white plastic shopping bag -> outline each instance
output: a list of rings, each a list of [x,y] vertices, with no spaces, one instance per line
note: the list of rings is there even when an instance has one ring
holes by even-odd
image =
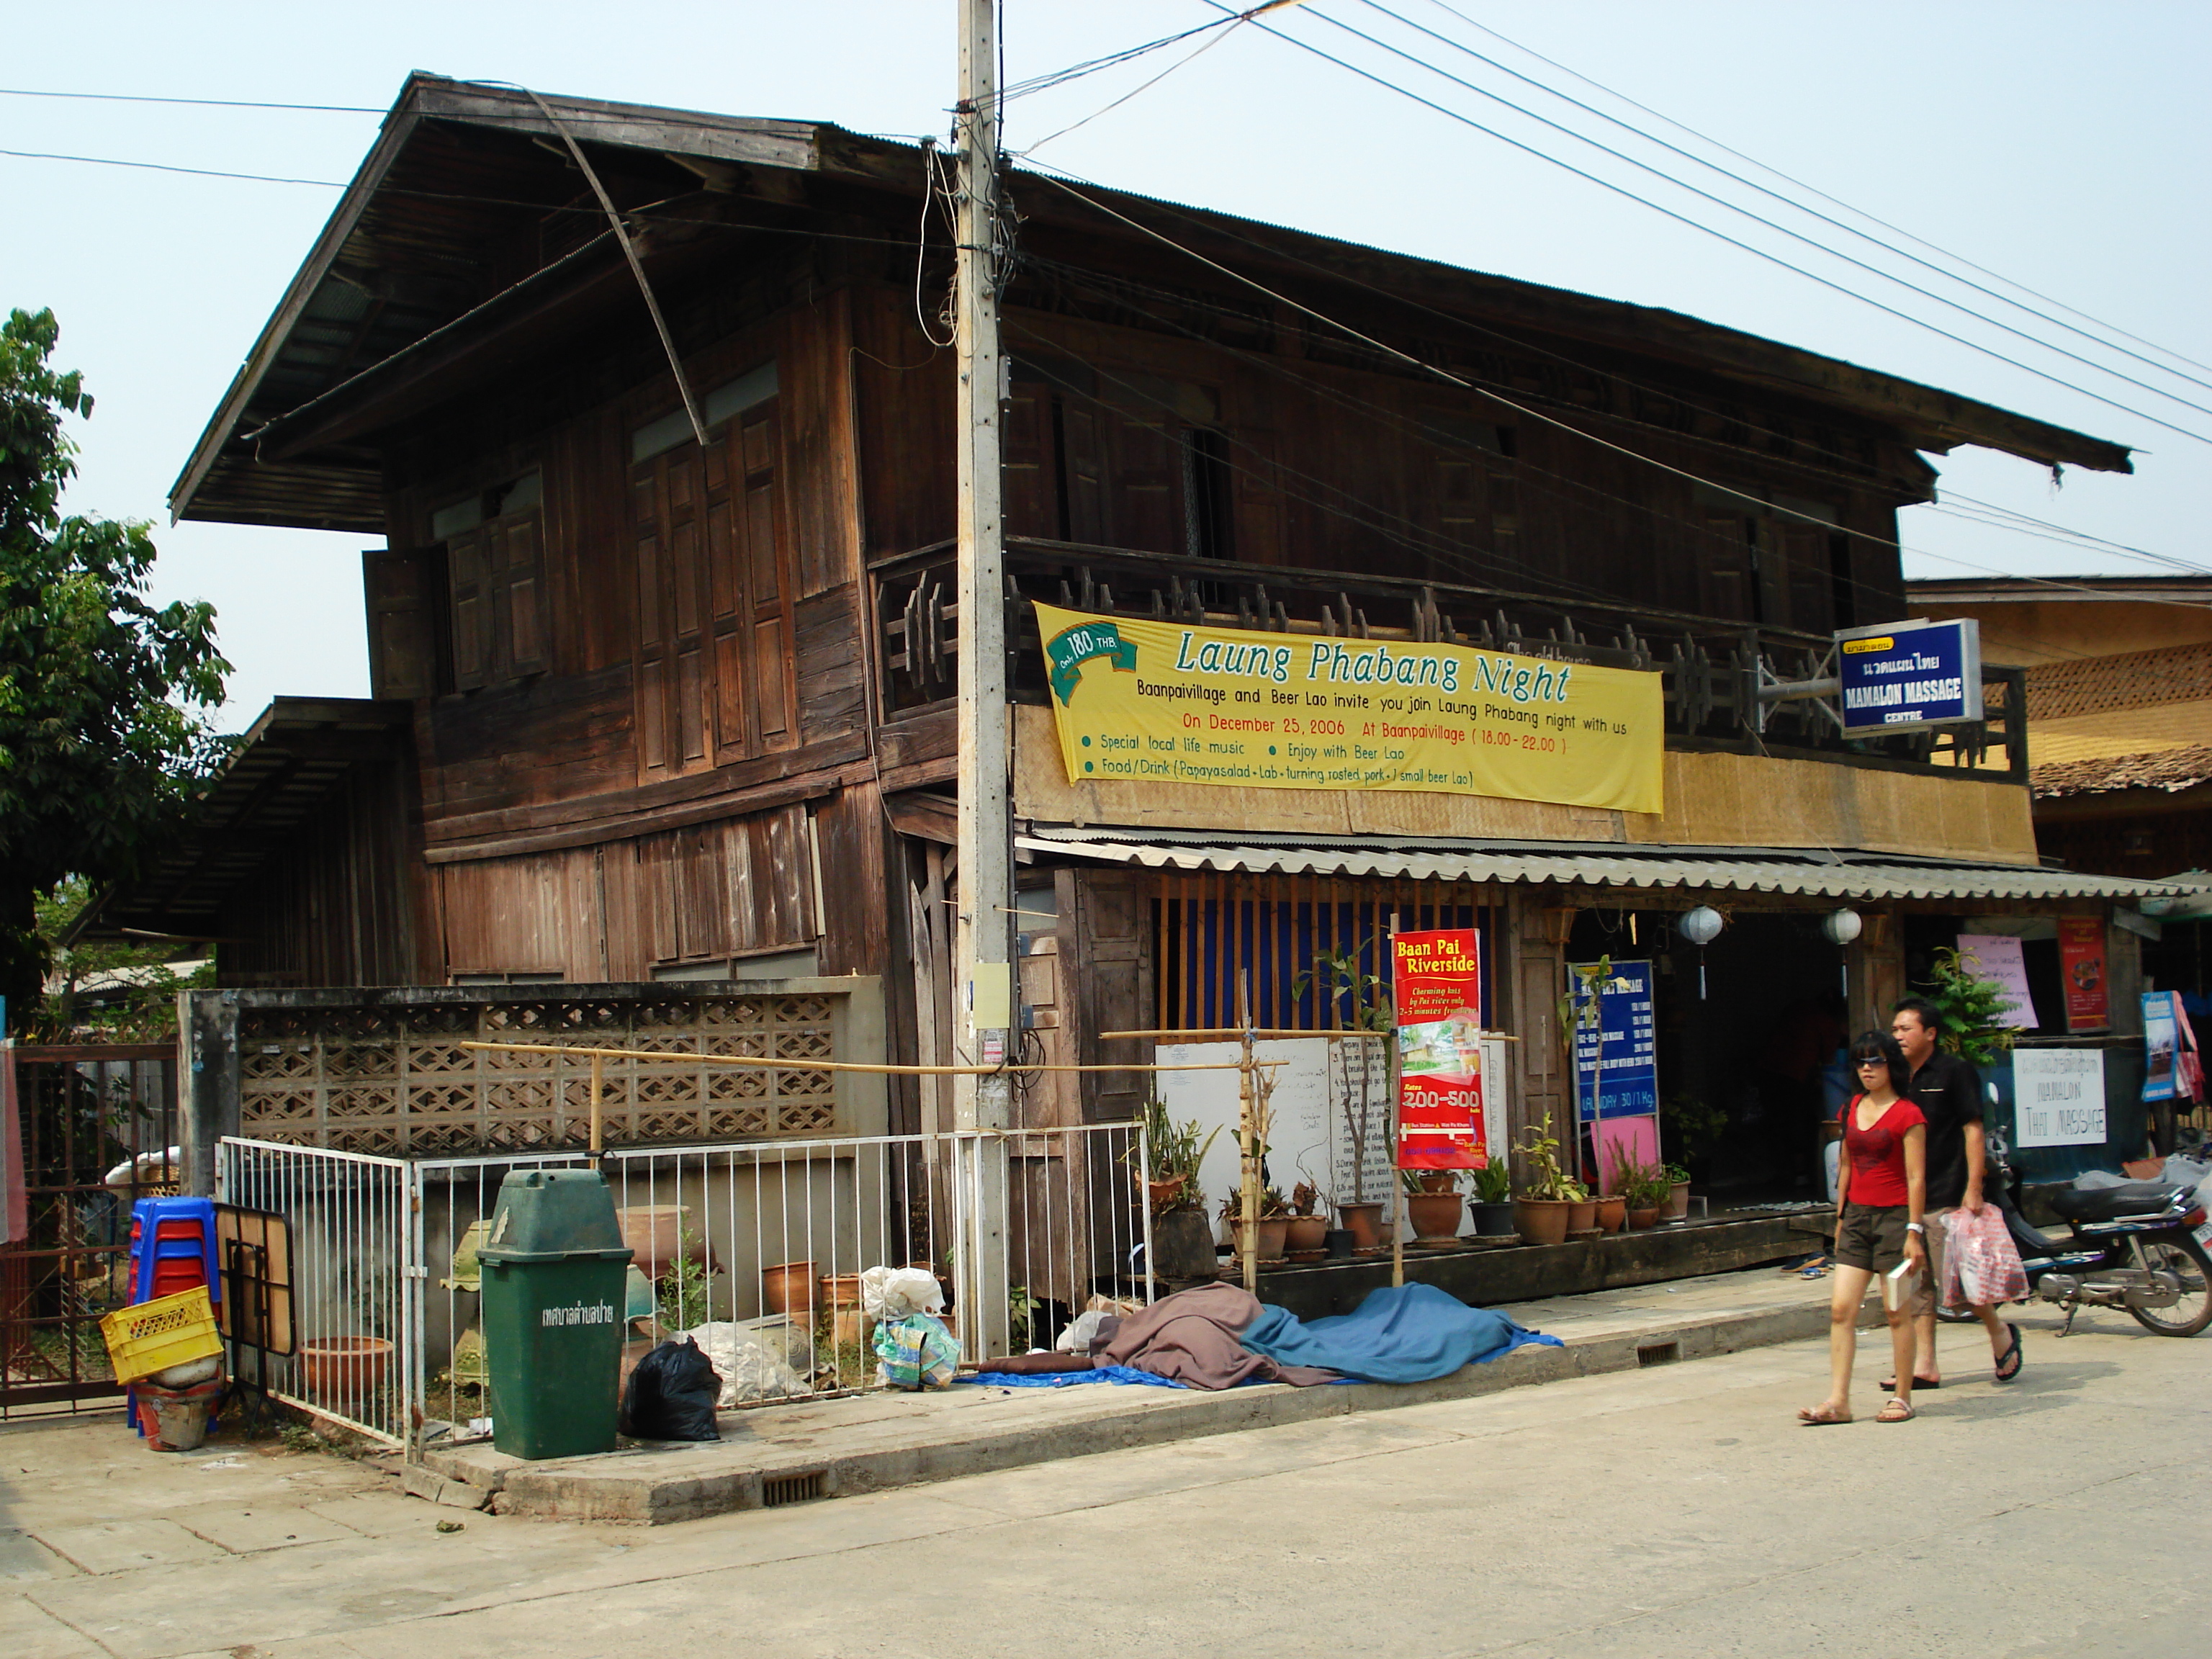
[[[1943,1298],[1946,1305],[1989,1305],[2026,1298],[2029,1288],[2022,1261],[2011,1239],[2003,1214],[1995,1204],[1985,1204],[1978,1216],[1962,1206],[1949,1212],[1944,1262]]]

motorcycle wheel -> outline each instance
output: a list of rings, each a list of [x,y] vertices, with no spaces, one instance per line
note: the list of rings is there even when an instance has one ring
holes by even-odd
[[[2212,1260],[2191,1235],[2180,1234],[2160,1239],[2134,1241],[2139,1266],[2148,1270],[2174,1272],[2181,1280],[2181,1300],[2170,1308],[2128,1310],[2141,1325],[2157,1334],[2179,1338],[2193,1337],[2212,1325]]]

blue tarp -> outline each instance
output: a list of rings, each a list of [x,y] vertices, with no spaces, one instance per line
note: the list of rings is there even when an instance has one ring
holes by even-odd
[[[1083,1370],[1034,1374],[981,1372],[960,1379],[984,1385],[1018,1388],[1055,1388],[1089,1383],[1123,1383],[1180,1389],[1185,1384],[1132,1367],[1115,1365]]]
[[[1470,1306],[1431,1285],[1376,1288],[1352,1314],[1304,1322],[1280,1307],[1264,1304],[1260,1318],[1240,1335],[1243,1346],[1282,1364],[1326,1368],[1365,1381],[1400,1384],[1446,1376],[1468,1364],[1489,1361],[1529,1343],[1561,1346],[1558,1339],[1528,1331],[1498,1312]]]

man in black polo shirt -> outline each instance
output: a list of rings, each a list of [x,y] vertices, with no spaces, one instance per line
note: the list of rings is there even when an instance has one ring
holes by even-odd
[[[1977,1215],[1984,1209],[1984,1131],[1980,1079],[1972,1063],[1937,1046],[1941,1012],[1923,998],[1897,1003],[1891,1030],[1913,1073],[1909,1094],[1926,1119],[1926,1273],[1916,1312],[1915,1390],[1941,1386],[1936,1348],[1936,1306],[1949,1213],[1959,1207]],[[2019,1374],[2021,1360],[2019,1328],[1998,1318],[1994,1305],[1974,1305],[1974,1310],[1990,1336],[1998,1382],[2009,1382]]]

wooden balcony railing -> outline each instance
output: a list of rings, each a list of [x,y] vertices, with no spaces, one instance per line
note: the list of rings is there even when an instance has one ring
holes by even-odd
[[[1082,611],[1290,634],[1462,644],[1567,662],[1660,672],[1665,678],[1667,743],[1674,749],[1718,748],[1878,766],[1960,770],[2025,783],[2027,766],[2024,670],[1984,667],[1984,720],[1936,731],[1846,740],[1813,701],[1771,703],[1759,720],[1760,664],[1775,680],[1818,678],[1832,643],[1826,636],[1651,609],[1356,573],[1250,565],[1029,539],[1007,544],[1008,679],[1012,701],[1042,704],[1049,701],[1032,599]],[[944,543],[878,562],[871,569],[884,720],[894,720],[950,702],[956,692],[959,623],[952,547]]]

